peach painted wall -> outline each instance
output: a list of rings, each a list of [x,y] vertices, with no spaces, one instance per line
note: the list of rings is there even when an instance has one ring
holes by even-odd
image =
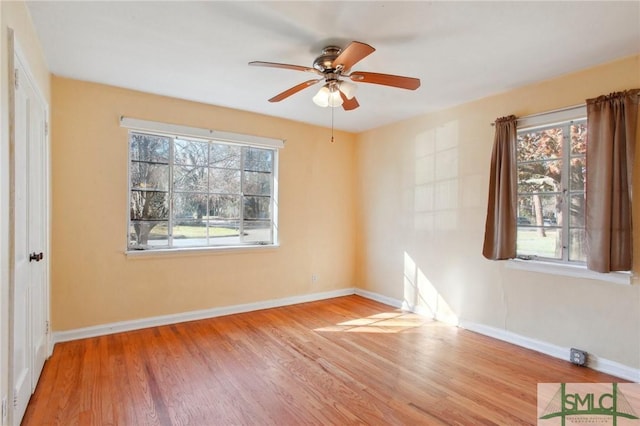
[[[355,250],[354,135],[337,131],[335,144],[330,143],[330,130],[281,119],[53,76],[52,81],[52,161],[53,183],[52,246],[52,324],[55,332],[109,323],[268,300],[351,287],[355,284]],[[121,115],[135,118],[285,139],[285,148],[280,151],[279,186],[279,248],[253,251],[136,257],[125,256],[128,205],[128,149],[127,130],[118,126]],[[318,283],[311,284],[311,274],[318,274]]]
[[[636,56],[473,102],[359,134],[356,151],[358,211],[357,283],[364,289],[420,306],[426,310],[436,311],[444,318],[492,327],[563,347],[579,347],[597,356],[635,368],[640,368],[640,287],[636,278],[633,286],[508,269],[505,262],[488,261],[481,255],[486,214],[490,158],[493,141],[493,129],[490,125],[497,117],[513,114],[521,116],[584,103],[585,99],[619,90],[640,87],[640,58]],[[634,182],[640,189],[640,150],[638,148]],[[640,248],[640,225],[634,231],[635,246]],[[634,260],[634,273],[640,272],[640,254]],[[634,223],[640,223],[640,207],[634,210]]]

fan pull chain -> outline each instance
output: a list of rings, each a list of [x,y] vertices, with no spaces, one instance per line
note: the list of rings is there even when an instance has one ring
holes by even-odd
[[[334,112],[335,108],[331,107],[331,143],[334,143]]]

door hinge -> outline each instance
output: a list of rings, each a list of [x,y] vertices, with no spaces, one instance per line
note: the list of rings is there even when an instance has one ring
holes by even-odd
[[[16,389],[14,389],[13,402],[13,407],[16,408],[17,408],[18,404],[18,390]]]
[[[14,69],[14,85],[16,89],[19,88],[19,71],[16,67],[16,69]]]
[[[7,399],[6,397],[2,399],[2,405],[1,412],[2,410],[1,417],[4,425],[6,419],[7,419],[8,414]]]
[[[45,334],[48,335],[49,333],[49,323],[48,319],[45,323],[45,330],[46,328]]]

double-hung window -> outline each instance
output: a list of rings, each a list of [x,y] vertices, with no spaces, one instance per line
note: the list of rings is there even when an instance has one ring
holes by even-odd
[[[519,258],[549,260],[570,263],[584,264],[586,257],[585,220],[585,190],[587,132],[586,117],[548,125],[542,125],[519,129],[517,140],[517,254]]]
[[[140,120],[129,119],[123,126],[129,127],[129,221],[127,237],[128,250],[176,249],[202,247],[223,247],[277,244],[277,189],[278,143],[251,144],[257,138],[248,136],[249,142],[242,141],[242,136],[225,134],[225,139],[197,137],[215,132],[204,129],[180,128],[179,137],[168,132],[178,127],[156,123],[150,126]]]

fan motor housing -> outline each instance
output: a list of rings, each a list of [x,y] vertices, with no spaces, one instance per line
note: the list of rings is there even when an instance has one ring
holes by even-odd
[[[340,53],[342,49],[336,46],[329,46],[324,48],[321,55],[314,60],[313,65],[314,68],[323,73],[334,70],[335,69],[331,66]]]

